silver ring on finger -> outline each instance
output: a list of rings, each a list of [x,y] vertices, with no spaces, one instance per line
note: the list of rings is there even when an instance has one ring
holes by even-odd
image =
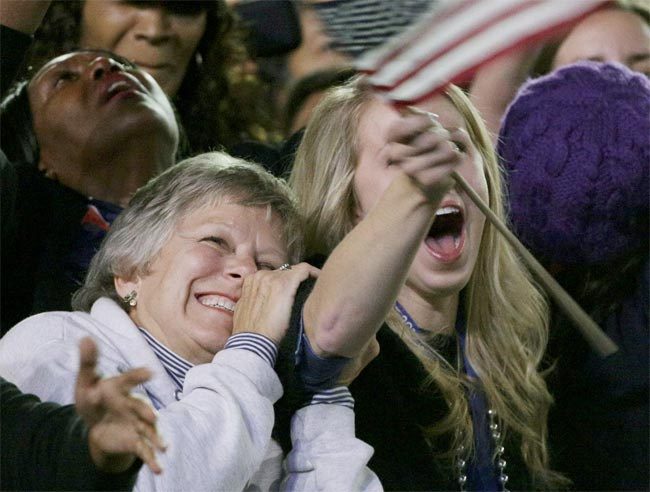
[[[285,263],[279,267],[278,270],[282,271],[283,270],[291,270],[291,265],[289,263]]]

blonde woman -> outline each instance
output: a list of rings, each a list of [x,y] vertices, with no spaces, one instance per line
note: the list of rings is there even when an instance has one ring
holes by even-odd
[[[427,106],[437,114],[408,111],[400,112],[371,93],[359,80],[331,91],[314,113],[299,148],[290,180],[306,218],[307,256],[327,256],[320,277],[296,297],[302,302],[302,327],[311,342],[310,350],[322,358],[355,356],[376,333],[382,350],[350,387],[355,399],[357,436],[374,447],[375,453],[369,465],[387,490],[495,490],[557,487],[563,480],[547,468],[546,419],[552,399],[537,369],[547,342],[547,305],[511,249],[450,177],[451,170],[460,173],[499,216],[504,217],[501,178],[490,139],[482,121],[462,91],[453,86]]]

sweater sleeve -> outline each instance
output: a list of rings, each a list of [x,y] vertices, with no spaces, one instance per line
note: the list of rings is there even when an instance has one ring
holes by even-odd
[[[182,393],[158,409],[158,427],[167,445],[167,450],[157,456],[164,472],[157,476],[147,466],[140,469],[135,486],[136,490],[242,491],[260,469],[275,470],[275,475],[279,480],[281,457],[272,447],[271,434],[274,418],[273,405],[282,394],[282,388],[276,374],[267,361],[255,353],[243,348],[229,348],[221,351],[208,363],[196,366],[187,373]],[[33,317],[14,328],[0,340],[0,373],[17,375],[15,381],[21,388],[60,402],[73,402],[72,390],[78,367],[78,333],[57,336],[59,318],[69,319],[72,314],[48,313]],[[116,347],[102,346],[99,334],[100,355],[98,372],[111,375],[122,362]],[[151,388],[156,394],[148,394],[151,399],[174,390],[164,382],[152,380],[136,391],[144,392]],[[123,340],[119,350],[130,350]],[[270,470],[264,477],[272,476]]]
[[[338,405],[310,405],[298,411],[292,419],[291,429],[293,449],[286,457],[284,466],[286,475],[282,483],[282,490],[291,491],[379,491],[383,489],[376,475],[366,466],[373,453],[373,448],[355,437],[354,412],[349,408]]]
[[[299,346],[302,309],[315,283],[315,279],[308,279],[301,284],[297,292],[292,310],[288,332],[280,344],[278,357],[275,368],[284,389],[283,397],[275,404],[275,426],[273,432],[273,436],[280,444],[285,454],[291,449],[290,426],[292,416],[308,401],[311,396],[302,383],[296,364],[296,351]]]
[[[22,393],[16,386],[0,378],[2,410],[1,428],[2,442],[1,464],[2,490],[132,490],[141,463],[139,459],[127,472],[116,474],[106,474],[97,469],[89,454],[87,428],[76,413],[73,405],[62,406],[48,402],[42,402],[34,395]]]

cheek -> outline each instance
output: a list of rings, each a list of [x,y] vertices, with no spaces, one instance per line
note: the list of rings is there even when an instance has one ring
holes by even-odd
[[[33,125],[34,131],[41,155],[51,157],[50,166],[63,165],[63,169],[57,169],[59,173],[67,171],[75,162],[74,156],[82,146],[87,136],[85,129],[91,125],[79,124],[84,122],[84,114],[73,110],[76,105],[68,104],[61,105],[49,104],[33,115]]]
[[[466,159],[459,169],[459,174],[466,180],[485,203],[488,203],[489,196],[486,173],[481,157],[476,153],[473,158]]]
[[[115,52],[118,44],[128,31],[129,27],[132,23],[128,17],[112,8],[103,8],[101,6],[90,8],[85,6],[83,14],[81,28],[80,44],[85,47],[110,50]]]
[[[201,21],[197,19],[190,21],[190,20],[178,22],[175,30],[177,33],[184,51],[190,55],[195,51],[205,31],[206,24],[205,13]]]

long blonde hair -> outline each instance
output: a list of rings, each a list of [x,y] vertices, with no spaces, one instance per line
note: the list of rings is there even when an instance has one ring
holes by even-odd
[[[548,334],[548,305],[510,246],[490,223],[486,221],[476,265],[463,294],[466,323],[466,357],[476,372],[490,407],[496,411],[503,434],[513,433],[534,483],[540,487],[556,487],[564,482],[563,478],[549,469],[547,446],[547,417],[552,398],[538,369],[546,347]],[[308,254],[329,254],[354,226],[357,203],[353,180],[358,157],[357,142],[359,121],[365,108],[374,95],[358,78],[347,85],[332,90],[317,107],[305,132],[290,179],[306,221],[305,247]],[[437,386],[446,400],[449,410],[447,416],[429,430],[428,434],[452,433],[452,447],[444,456],[450,457],[461,443],[468,451],[473,449],[472,423],[466,394],[469,387],[475,384],[445,361],[432,349],[418,342],[411,330],[405,328],[400,316],[393,312],[388,317],[387,323],[401,337],[426,368],[431,382]],[[464,118],[468,132],[483,160],[489,193],[489,206],[501,219],[505,217],[501,173],[489,135],[482,120],[462,90],[450,85],[445,94]]]

